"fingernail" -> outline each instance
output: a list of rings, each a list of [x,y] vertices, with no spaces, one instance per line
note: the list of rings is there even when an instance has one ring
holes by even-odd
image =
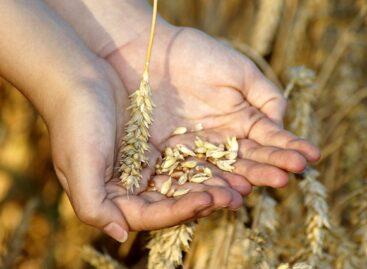
[[[121,243],[124,243],[128,238],[128,234],[126,230],[121,227],[121,226],[114,222],[112,222],[104,227],[103,229],[105,233],[116,240]]]

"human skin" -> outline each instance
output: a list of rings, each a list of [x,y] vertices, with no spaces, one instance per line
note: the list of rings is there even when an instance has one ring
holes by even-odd
[[[235,172],[229,175],[231,186],[239,192],[247,193],[251,185],[281,187],[287,184],[288,172],[300,173],[304,170],[308,162],[313,162],[319,159],[319,150],[307,141],[299,138],[283,129],[282,124],[286,102],[279,90],[269,81],[262,74],[250,60],[236,51],[220,43],[202,32],[189,28],[172,26],[159,17],[150,70],[151,83],[153,91],[153,100],[156,105],[153,116],[154,120],[151,129],[151,142],[159,152],[166,146],[179,143],[192,146],[195,136],[199,135],[213,142],[222,142],[229,136],[235,136],[240,139],[240,158],[235,165]],[[44,0],[72,25],[93,51],[107,60],[115,68],[130,94],[138,87],[144,64],[144,55],[148,41],[151,9],[145,0],[80,0],[68,1]],[[179,126],[186,126],[189,130],[199,123],[205,128],[200,132],[171,137],[172,131]]]
[[[126,110],[128,100],[127,91],[113,68],[103,59],[92,52],[83,42],[69,25],[40,0],[1,0],[0,5],[0,75],[17,87],[32,103],[44,119],[50,134],[53,160],[57,175],[70,200],[77,215],[82,221],[99,229],[121,242],[127,240],[127,231],[158,229],[182,223],[189,220],[207,215],[219,208],[237,209],[241,204],[242,199],[239,193],[229,186],[225,175],[219,174],[207,184],[187,184],[182,187],[192,191],[180,198],[168,198],[156,192],[141,191],[138,195],[127,194],[125,189],[119,185],[115,168],[118,164],[117,155],[122,137],[122,130],[128,118]],[[162,182],[162,177],[153,177],[158,187]]]

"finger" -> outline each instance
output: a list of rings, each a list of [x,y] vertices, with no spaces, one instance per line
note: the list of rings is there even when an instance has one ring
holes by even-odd
[[[127,221],[132,229],[137,230],[149,230],[160,229],[176,225],[187,221],[193,218],[201,211],[211,206],[212,204],[212,199],[211,195],[205,192],[191,192],[177,199],[173,198],[169,198],[150,203],[138,196],[122,197],[116,197],[114,200],[125,214]]]
[[[235,166],[234,173],[236,173],[246,177],[252,185],[261,186],[268,186],[276,188],[284,187],[288,181],[288,174],[284,171],[276,167],[252,161],[250,160],[240,159],[233,165]]]
[[[144,192],[139,195],[142,197],[144,197],[144,199],[150,202],[155,202],[160,201],[167,198],[166,196],[161,194],[154,191],[150,191],[148,192]],[[195,215],[192,219],[205,217],[209,215],[216,210],[211,206],[201,211]]]
[[[269,146],[273,146],[285,149],[295,150],[301,153],[308,161],[313,162],[317,161],[320,157],[320,153],[319,149],[306,140],[302,139],[287,131],[283,129],[274,123],[266,117],[261,117],[251,125],[247,131],[249,139],[252,139],[259,143],[263,145]]]
[[[138,195],[144,198],[144,199],[151,203],[153,202],[157,202],[168,198],[164,195],[156,191],[145,191]]]
[[[243,159],[247,159],[261,163],[272,165],[291,172],[298,173],[302,172],[306,168],[307,162],[303,155],[294,150],[282,149],[277,147],[267,146],[263,146],[259,144],[252,140],[246,139],[240,139],[239,142],[239,157]]]
[[[242,91],[247,101],[253,106],[257,108],[273,121],[280,126],[282,126],[285,112],[286,108],[286,100],[283,96],[281,92],[271,81],[267,79],[255,65],[250,61],[244,62],[245,75],[244,84],[242,88]]]
[[[103,159],[99,159],[98,155],[94,155],[79,153],[72,158],[68,181],[69,185],[70,195],[72,204],[75,211],[80,220],[89,225],[91,225],[102,230],[107,234],[118,241],[123,242],[127,240],[129,228],[120,210],[107,196],[105,185],[104,175],[106,170],[106,165]]]
[[[252,188],[251,185],[246,178],[240,175],[224,171],[218,168],[214,165],[209,163],[206,163],[202,165],[204,165],[210,168],[212,172],[213,175],[222,179],[233,189],[238,192],[242,195],[248,195],[251,191]]]
[[[217,177],[212,177],[204,182],[202,185],[211,187],[207,189],[207,192],[213,195],[215,201],[215,197],[222,195],[223,198],[223,193],[225,192],[227,197],[221,201],[217,203],[218,205],[217,209],[228,207],[229,209],[234,210],[238,209],[243,203],[243,199],[240,193],[237,191],[231,188],[225,187],[220,187],[220,184],[223,184],[223,179],[221,179]],[[228,198],[232,199],[230,200],[230,202]]]

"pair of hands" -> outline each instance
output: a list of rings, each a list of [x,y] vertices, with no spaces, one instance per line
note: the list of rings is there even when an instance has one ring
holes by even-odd
[[[197,135],[215,143],[221,142],[230,136],[237,136],[240,144],[239,157],[233,173],[224,172],[214,168],[214,177],[203,184],[185,183],[191,191],[180,198],[168,198],[156,192],[145,191],[147,180],[153,172],[149,167],[143,171],[144,179],[138,194],[130,195],[118,183],[118,154],[125,124],[129,117],[127,112],[128,96],[139,86],[148,35],[144,34],[97,61],[102,79],[100,83],[78,91],[68,98],[60,112],[49,125],[55,167],[58,176],[79,218],[86,223],[101,229],[114,238],[122,242],[126,240],[128,231],[157,229],[179,224],[195,218],[206,216],[216,209],[227,208],[235,210],[242,205],[242,196],[251,192],[251,186],[262,186],[281,187],[286,185],[289,172],[302,172],[308,162],[315,162],[319,157],[319,150],[309,143],[282,129],[282,121],[286,106],[286,101],[272,83],[267,80],[249,59],[195,29],[171,27],[161,36],[157,36],[153,51],[150,73],[155,109],[150,141],[152,150],[148,153],[151,165],[167,145],[183,144],[191,146]],[[193,129],[200,122],[204,128],[201,132],[174,136],[170,135],[176,127],[183,126]],[[167,179],[163,176],[154,176],[153,180],[158,187]]]

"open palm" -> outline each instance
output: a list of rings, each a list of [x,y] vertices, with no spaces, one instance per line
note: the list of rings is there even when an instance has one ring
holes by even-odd
[[[133,230],[146,230],[157,229],[179,224],[194,218],[206,216],[216,209],[226,207],[232,209],[238,208],[242,203],[242,196],[226,184],[226,176],[217,171],[217,175],[203,184],[188,183],[177,187],[192,190],[186,195],[176,198],[169,198],[157,192],[146,191],[147,184],[140,190],[139,195],[128,194],[124,188],[120,185],[117,172],[119,147],[123,134],[124,125],[129,118],[126,111],[128,96],[122,84],[112,68],[106,62],[100,61],[101,79],[87,84],[86,88],[76,89],[75,94],[63,104],[62,109],[49,126],[52,146],[53,158],[57,174],[79,218],[86,223],[101,229],[117,240],[124,241],[127,236],[126,231]],[[152,179],[158,189],[166,179],[164,176],[157,176]],[[147,169],[143,171],[145,182],[150,173]]]
[[[316,161],[319,157],[319,151],[307,141],[303,140],[284,130],[281,123],[285,109],[285,101],[280,93],[261,73],[250,60],[199,31],[187,28],[174,28],[175,30],[156,39],[151,66],[151,82],[153,90],[153,100],[156,106],[154,113],[154,122],[151,128],[151,143],[160,151],[167,145],[184,144],[192,147],[195,136],[201,136],[212,142],[222,142],[229,136],[235,136],[240,139],[240,158],[235,165],[235,174],[228,175],[230,185],[241,192],[249,188],[249,184],[278,187],[284,186],[288,180],[287,172],[302,172],[308,161]],[[143,38],[135,40],[108,55],[107,59],[117,71],[130,93],[134,91],[139,83],[143,65],[143,57],[147,41]],[[202,124],[203,130],[172,137],[171,133],[176,127],[184,126],[193,131],[197,124]]]

